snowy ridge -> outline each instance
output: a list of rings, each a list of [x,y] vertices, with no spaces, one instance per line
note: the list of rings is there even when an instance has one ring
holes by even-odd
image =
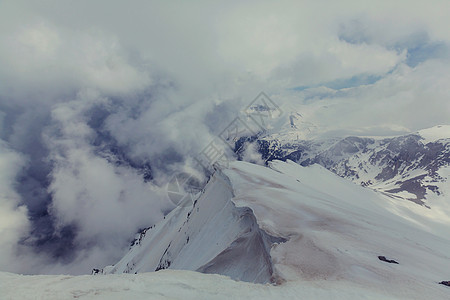
[[[170,269],[196,270],[205,273],[215,273],[227,275],[234,279],[262,283],[274,281],[272,277],[272,264],[269,253],[271,244],[284,241],[279,238],[274,238],[259,229],[252,211],[248,208],[237,208],[230,200],[233,196],[233,192],[229,183],[228,178],[218,171],[214,174],[206,188],[193,204],[187,207],[180,206],[175,209],[160,223],[147,229],[140,233],[126,256],[115,265],[106,267],[102,270],[102,274],[127,273],[137,273]]]
[[[450,239],[448,235],[450,228],[450,210],[438,210],[399,201],[359,186],[339,177],[318,165],[303,167],[293,162],[273,161],[269,168],[242,162],[232,163],[229,169],[217,173],[193,207],[180,208],[168,215],[163,222],[148,230],[142,238],[118,264],[104,268],[103,273],[142,272],[165,268],[191,270],[226,275],[239,280],[254,282],[273,282],[287,287],[292,283],[309,282],[309,286],[315,286],[316,281],[342,290],[349,286],[357,286],[357,290],[366,289],[368,296],[378,292],[397,298],[422,299],[427,296],[436,299],[445,299],[450,291],[437,283],[450,277]],[[379,255],[400,263],[392,264],[380,260]]]

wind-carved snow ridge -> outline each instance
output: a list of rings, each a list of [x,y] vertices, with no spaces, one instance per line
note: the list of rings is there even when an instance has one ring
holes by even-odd
[[[204,273],[212,273],[226,275],[236,280],[258,283],[273,283],[279,280],[274,272],[270,252],[274,244],[286,241],[282,238],[270,235],[260,229],[252,210],[247,207],[236,207],[231,200],[234,196],[231,184],[227,176],[218,170],[211,178],[206,187],[191,206],[181,205],[175,209],[160,223],[144,230],[136,236],[129,252],[116,265],[106,267],[100,272],[104,274],[119,273],[137,273],[170,269],[192,270]]]

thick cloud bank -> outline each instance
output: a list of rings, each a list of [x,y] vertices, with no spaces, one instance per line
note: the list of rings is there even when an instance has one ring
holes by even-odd
[[[152,225],[174,206],[166,196],[164,185],[174,172],[193,168],[192,158],[226,127],[260,91],[264,91],[287,112],[298,111],[324,135],[386,135],[412,131],[448,122],[450,107],[449,19],[444,13],[450,9],[448,1],[435,1],[418,5],[405,1],[376,3],[359,1],[264,2],[213,4],[206,1],[191,2],[137,1],[115,5],[109,1],[1,1],[0,9],[0,270],[29,273],[88,273],[92,267],[114,263],[127,249],[129,239],[140,228]],[[259,157],[248,148],[247,158],[258,163]]]

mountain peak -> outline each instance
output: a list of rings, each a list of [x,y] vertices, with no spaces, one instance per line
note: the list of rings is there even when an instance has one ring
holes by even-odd
[[[425,144],[430,142],[434,142],[443,139],[450,139],[450,125],[438,125],[433,127],[417,131],[416,133],[422,137],[424,141],[423,141]]]

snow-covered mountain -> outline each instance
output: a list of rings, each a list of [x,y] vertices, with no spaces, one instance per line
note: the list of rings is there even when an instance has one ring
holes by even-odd
[[[447,179],[450,174],[450,125],[442,125],[406,135],[386,138],[349,136],[341,139],[301,140],[289,139],[276,133],[265,136],[257,140],[259,151],[265,160],[279,159],[283,160],[290,159],[304,166],[311,165],[317,163],[340,176],[351,180],[356,183],[382,192],[396,199],[405,199],[429,207],[433,201],[439,201],[440,196],[449,192]]]
[[[195,270],[205,273],[215,273],[229,276],[234,279],[252,282],[281,284],[280,288],[295,283],[307,284],[311,288],[329,284],[339,290],[353,285],[359,291],[366,290],[367,294],[379,293],[386,297],[417,299],[423,298],[444,299],[450,295],[448,288],[437,283],[450,278],[450,238],[448,234],[450,227],[450,202],[437,208],[420,206],[408,201],[398,201],[384,194],[356,185],[318,165],[304,167],[291,161],[272,161],[269,168],[243,162],[233,162],[229,169],[219,170],[213,175],[204,190],[191,205],[182,205],[171,212],[162,222],[144,230],[136,236],[128,253],[117,263],[94,272],[104,274],[137,273],[167,269]]]
[[[128,254],[119,262],[113,266],[109,266],[103,269],[102,273],[139,273],[171,268],[176,269],[196,270],[205,273],[214,273],[227,275],[234,279],[253,282],[264,283],[272,281],[273,269],[270,257],[270,248],[274,244],[285,240],[280,237],[274,237],[259,228],[255,217],[250,208],[244,207],[237,207],[230,200],[233,196],[233,191],[227,177],[218,170],[214,175],[204,191],[192,205],[182,205],[171,212],[161,223],[145,229],[137,235]]]

